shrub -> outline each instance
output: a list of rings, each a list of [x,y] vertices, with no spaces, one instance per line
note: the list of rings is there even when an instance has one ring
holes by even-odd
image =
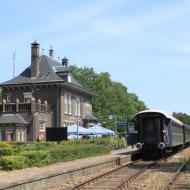
[[[65,158],[70,156],[69,155],[71,156],[70,152],[69,154],[69,149],[57,148],[49,150],[49,154],[53,161],[54,162],[63,161],[67,159]]]
[[[98,138],[89,140],[69,141],[61,141],[58,145],[54,142],[14,142],[10,144],[6,143],[2,144],[9,147],[0,147],[1,162],[2,167],[6,169],[13,169],[29,167],[38,167],[42,166],[61,161],[66,161],[78,159],[93,156],[105,154],[109,153],[112,148],[118,143],[115,139],[109,138]],[[7,156],[12,155],[17,153],[20,156]],[[16,158],[18,158],[18,162],[17,164]]]
[[[26,157],[29,161],[29,166],[34,167],[34,166],[38,167],[39,166],[43,166],[48,164],[52,162],[50,155],[49,155],[48,151],[41,150],[38,150],[34,151],[25,151],[19,154],[22,156]]]
[[[57,143],[55,142],[36,142],[35,145],[35,150],[43,150],[48,149],[54,147],[56,147]]]
[[[45,150],[56,146],[56,142],[11,142],[11,144],[15,151],[16,152],[18,153],[22,151],[26,151],[41,150]]]
[[[20,152],[28,150],[28,151],[35,150],[35,146],[34,142],[11,142],[12,147],[16,153],[20,153]]]
[[[28,167],[28,164],[29,162],[27,158],[23,156],[4,156],[0,158],[0,165],[2,168],[7,170],[20,169]]]
[[[0,158],[2,156],[6,156],[13,155],[14,152],[12,148],[0,148]]]
[[[60,145],[65,146],[73,146],[83,144],[87,143],[86,142],[86,140],[71,140],[67,141],[62,141],[58,144]]]
[[[11,145],[7,142],[6,141],[2,141],[1,143],[0,141],[0,148],[11,148]]]
[[[54,149],[50,150],[49,153],[54,163],[55,162],[62,161],[66,161],[78,159],[92,156],[105,154],[110,152],[110,148],[103,145],[89,144],[81,144],[83,145],[74,146],[62,147],[64,146]]]

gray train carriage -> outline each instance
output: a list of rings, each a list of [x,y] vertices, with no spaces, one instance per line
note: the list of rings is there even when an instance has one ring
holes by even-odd
[[[185,124],[184,125],[184,140],[186,145],[190,145],[190,126]]]
[[[147,110],[139,112],[135,115],[132,121],[133,121],[134,131],[129,135],[128,139],[129,139],[128,143],[131,144],[135,144],[136,148],[143,153],[148,154],[152,154],[157,153],[164,152],[171,149],[184,145],[185,141],[184,134],[184,125],[182,122],[168,114],[162,111],[154,110]]]
[[[184,132],[184,126],[182,122],[178,120],[173,117],[172,116],[169,122],[167,128],[166,126],[166,130],[168,130],[168,135],[169,139],[168,146],[171,147],[175,147],[183,145],[185,143]]]

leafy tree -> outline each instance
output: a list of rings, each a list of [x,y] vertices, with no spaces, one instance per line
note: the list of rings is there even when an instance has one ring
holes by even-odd
[[[85,88],[97,94],[98,95],[94,97],[92,102],[93,110],[94,115],[96,116],[104,123],[105,127],[108,127],[112,129],[115,129],[115,122],[118,121],[126,121],[126,119],[131,119],[134,114],[142,110],[146,109],[144,102],[140,101],[137,95],[133,93],[129,93],[127,87],[122,84],[123,83],[116,82],[111,80],[110,77],[109,73],[105,72],[98,74],[91,68],[83,67],[85,68],[78,68],[75,64],[74,66],[70,66],[70,69],[74,78]],[[113,120],[109,120],[107,116],[111,115],[115,116]]]
[[[188,115],[185,113],[178,112],[180,113],[175,112],[174,111],[173,116],[181,121],[186,124],[190,125],[190,115]]]

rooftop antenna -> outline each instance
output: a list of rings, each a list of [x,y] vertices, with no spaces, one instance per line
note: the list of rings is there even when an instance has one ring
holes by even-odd
[[[13,79],[15,77],[15,73],[16,69],[15,70],[16,64],[16,49],[13,53]]]

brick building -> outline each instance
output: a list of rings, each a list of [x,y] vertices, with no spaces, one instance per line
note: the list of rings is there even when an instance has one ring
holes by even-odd
[[[51,48],[49,51],[49,56],[45,55],[40,56],[39,51],[40,46],[36,41],[31,44],[31,65],[22,72],[21,74],[14,78],[1,84],[0,85],[2,89],[2,97],[3,101],[0,107],[0,140],[15,140],[19,141],[43,139],[45,138],[45,127],[64,127],[70,124],[74,124],[78,123],[83,124],[83,118],[86,126],[88,122],[85,117],[92,114],[92,98],[95,94],[82,87],[72,76],[68,68],[68,58],[63,58],[61,63],[54,59],[54,52]]]

